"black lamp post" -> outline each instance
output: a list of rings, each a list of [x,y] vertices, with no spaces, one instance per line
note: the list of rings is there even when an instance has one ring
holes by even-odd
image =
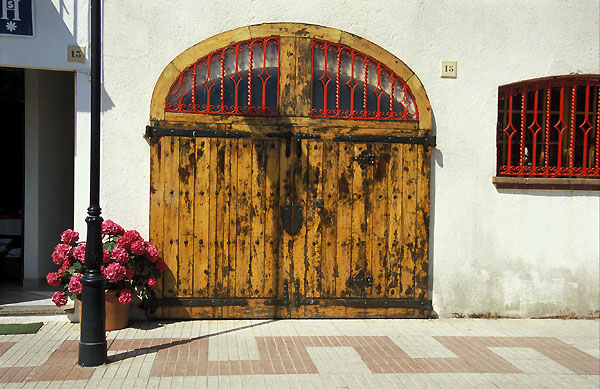
[[[105,279],[100,269],[103,262],[103,252],[101,232],[102,218],[100,217],[101,211],[99,203],[100,179],[100,139],[101,53],[101,17],[100,0],[90,0],[91,14],[91,143],[90,166],[90,205],[88,209],[86,249],[85,254],[86,271],[81,280],[83,287],[82,295],[79,354],[78,362],[79,366],[97,366],[107,363],[107,345],[105,333],[105,294],[104,287]]]

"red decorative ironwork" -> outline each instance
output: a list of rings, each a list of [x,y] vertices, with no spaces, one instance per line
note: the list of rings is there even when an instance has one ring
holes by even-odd
[[[165,112],[243,115],[268,116],[278,116],[279,96],[279,37],[274,36],[238,42],[215,51],[200,59],[182,71],[171,87],[165,103]]]
[[[414,96],[404,81],[387,67],[373,58],[351,48],[343,45],[313,38],[312,46],[311,117],[324,118],[387,120],[418,121],[418,113]]]
[[[544,176],[553,177],[600,177],[600,75],[578,75],[556,77],[526,81],[499,87],[499,102],[497,142],[498,175]],[[520,129],[514,127],[513,122],[520,119]],[[518,133],[518,140],[513,136]]]

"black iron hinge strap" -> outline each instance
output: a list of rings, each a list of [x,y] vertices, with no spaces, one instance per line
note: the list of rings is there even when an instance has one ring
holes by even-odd
[[[354,142],[367,143],[371,142],[386,143],[415,144],[419,144],[428,147],[436,147],[436,137],[428,134],[421,136],[406,136],[384,135],[366,135],[356,134],[352,135],[348,134],[346,135],[340,135],[334,138],[333,141],[346,142]]]
[[[251,138],[251,132],[239,131],[227,131],[205,130],[178,128],[171,128],[155,126],[147,126],[146,128],[145,137],[150,138],[157,138],[165,136],[178,137],[191,137],[220,138]]]

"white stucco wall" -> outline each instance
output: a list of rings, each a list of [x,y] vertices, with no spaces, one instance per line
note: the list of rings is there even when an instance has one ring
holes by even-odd
[[[182,0],[175,3],[133,1],[104,1],[104,76],[102,155],[102,205],[104,218],[113,218],[129,228],[136,228],[148,235],[149,148],[142,136],[148,121],[150,99],[156,80],[168,62],[189,47],[220,32],[247,25],[268,22],[297,22],[319,24],[351,32],[378,44],[405,62],[420,78],[427,91],[434,113],[438,147],[433,153],[432,208],[432,280],[434,309],[441,315],[487,313],[511,316],[589,315],[600,309],[599,228],[600,198],[598,192],[582,192],[525,190],[497,191],[490,181],[495,172],[495,135],[498,86],[520,80],[575,72],[600,73],[600,20],[597,0],[577,1],[417,1],[280,1],[244,1],[226,2]],[[90,93],[81,69],[77,79],[78,103],[78,123],[76,179],[86,183],[87,151],[81,147],[88,134],[80,129],[89,122],[84,94]],[[83,196],[83,185],[76,185],[76,226],[83,232],[87,195]],[[458,79],[440,79],[440,60],[458,60]],[[64,16],[63,23],[77,42],[85,46],[84,22],[74,23]],[[46,67],[67,65],[20,55],[12,63]],[[10,50],[1,39],[0,63],[6,63]],[[36,47],[48,45],[38,25]],[[84,2],[78,2],[78,17],[85,19]],[[52,1],[57,11],[62,3],[73,6],[73,1]]]

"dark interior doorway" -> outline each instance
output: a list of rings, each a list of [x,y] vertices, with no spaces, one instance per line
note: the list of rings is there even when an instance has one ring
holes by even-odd
[[[25,131],[24,110],[25,105],[24,86],[24,69],[0,68],[0,117],[2,117],[0,151],[0,278],[4,282],[22,283],[23,277],[23,221],[24,199],[24,135]]]

